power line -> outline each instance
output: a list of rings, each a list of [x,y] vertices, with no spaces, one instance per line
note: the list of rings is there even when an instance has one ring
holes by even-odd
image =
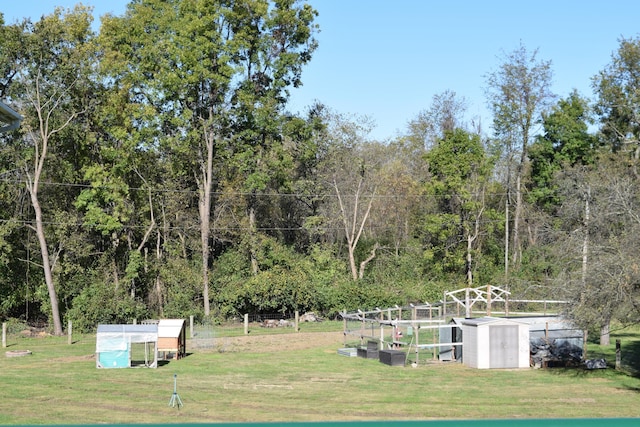
[[[335,193],[276,192],[258,193],[236,191],[226,192],[215,191],[211,193],[214,196],[244,196],[267,197],[288,197],[307,198],[312,197],[321,199],[338,197]],[[361,195],[357,196],[367,200],[368,198],[378,199],[419,198],[450,198],[460,195],[454,193],[434,195],[434,194],[374,194]],[[107,185],[95,186],[91,184],[71,183],[63,183],[47,181],[41,181],[39,186],[63,187],[85,189],[98,189],[112,191],[116,185]],[[198,190],[155,188],[148,187],[127,187],[127,191],[160,193],[193,194],[197,194]],[[15,180],[6,179],[0,179],[1,182],[18,185],[27,185],[27,181],[23,180]],[[506,197],[509,193],[503,192],[488,193],[488,197]],[[469,197],[480,197],[482,193],[470,193]],[[341,197],[355,197],[354,195],[346,194],[341,194]]]

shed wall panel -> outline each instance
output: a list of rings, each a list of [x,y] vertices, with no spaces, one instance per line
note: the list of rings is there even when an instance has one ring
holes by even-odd
[[[462,326],[463,335],[464,339],[464,348],[463,363],[469,367],[478,368],[478,359],[477,338],[477,334],[473,332],[475,328],[467,326]]]
[[[159,337],[158,340],[158,351],[178,351],[179,347],[179,345],[178,338],[164,337]]]
[[[517,368],[519,361],[519,329],[517,325],[493,325],[488,328],[489,332],[490,357],[489,368]]]

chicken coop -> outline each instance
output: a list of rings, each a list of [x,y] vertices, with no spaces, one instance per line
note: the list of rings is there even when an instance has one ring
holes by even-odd
[[[166,359],[168,354],[172,354],[175,359],[180,359],[186,355],[186,322],[182,319],[160,319],[157,324],[158,330],[158,352],[163,352],[163,358]]]
[[[96,339],[96,368],[117,368],[142,367],[157,368],[158,343],[158,325],[140,325],[120,324],[110,325],[98,325]]]

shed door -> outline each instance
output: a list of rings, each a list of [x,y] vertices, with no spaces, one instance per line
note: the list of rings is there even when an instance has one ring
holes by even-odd
[[[495,325],[490,327],[489,333],[490,335],[490,368],[518,368],[518,325]]]

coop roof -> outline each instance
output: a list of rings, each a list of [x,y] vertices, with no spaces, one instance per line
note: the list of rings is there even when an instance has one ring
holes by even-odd
[[[161,319],[158,323],[158,337],[165,338],[178,338],[182,332],[185,323],[184,319]]]
[[[138,325],[122,324],[110,325],[104,324],[98,326],[96,340],[96,352],[100,353],[105,351],[126,350],[128,343],[133,343],[158,342],[158,325]]]

